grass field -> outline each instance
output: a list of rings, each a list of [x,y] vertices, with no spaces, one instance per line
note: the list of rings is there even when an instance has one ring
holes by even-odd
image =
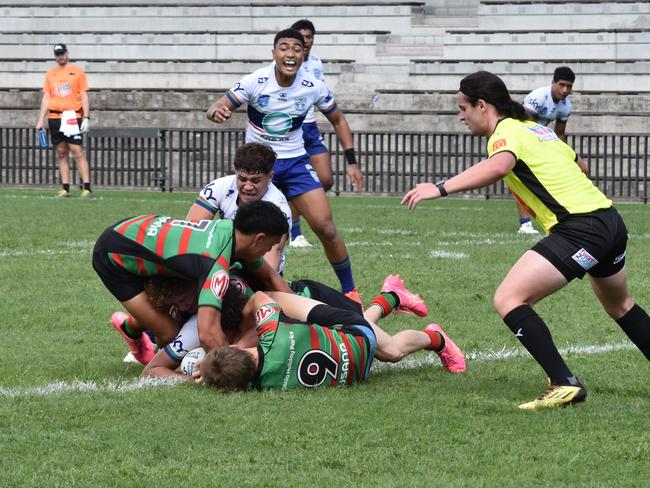
[[[511,265],[536,239],[516,235],[516,209],[512,201],[448,200],[424,203],[414,213],[400,207],[396,198],[332,198],[338,228],[348,243],[357,282],[369,302],[387,274],[398,273],[428,301],[429,318],[389,317],[381,324],[390,331],[439,321],[470,357],[467,374],[451,376],[428,354],[414,355],[402,367],[375,367],[367,384],[347,389],[223,395],[191,385],[162,385],[138,381],[141,366],[121,363],[127,348],[106,320],[119,306],[91,269],[90,258],[95,239],[106,226],[126,216],[153,212],[184,216],[195,195],[99,191],[93,201],[51,199],[52,191],[0,190],[0,316],[4,361],[0,367],[0,487],[107,486],[439,486],[495,487],[564,486],[645,487],[650,484],[650,365],[599,307],[586,281],[576,282],[538,306],[575,373],[588,385],[588,402],[575,408],[533,412],[521,412],[515,407],[543,391],[544,372],[524,352],[491,307],[492,292]],[[618,207],[631,231],[628,258],[631,291],[639,303],[650,309],[650,207],[623,203]],[[315,278],[334,286],[336,281],[320,249],[288,251],[287,278]]]

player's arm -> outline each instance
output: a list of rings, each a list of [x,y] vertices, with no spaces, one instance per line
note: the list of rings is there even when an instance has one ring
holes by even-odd
[[[206,113],[207,118],[212,121],[220,124],[224,122],[230,118],[232,114],[238,107],[229,99],[227,95],[224,95],[218,100],[213,104],[209,108]]]
[[[346,118],[338,107],[333,110],[328,112],[324,112],[325,116],[334,128],[344,152],[347,164],[347,172],[349,177],[357,192],[362,192],[364,188],[364,182],[363,175],[356,160],[353,147],[353,138],[352,133]]]
[[[444,182],[444,189],[447,194],[481,188],[500,180],[510,172],[514,167],[516,163],[516,158],[510,151],[502,151],[485,160],[480,161],[464,171]],[[408,192],[402,199],[401,204],[408,206],[409,209],[414,209],[418,204],[422,200],[438,198],[442,196],[441,191],[434,183],[420,183]]]
[[[149,363],[145,367],[140,376],[159,377],[172,377],[176,376],[184,378],[188,381],[192,381],[191,377],[175,371],[181,363],[174,360],[162,349],[160,349]]]
[[[567,121],[556,120],[555,125],[555,130],[554,130],[556,134],[562,141],[566,143],[567,141],[567,137],[565,132],[566,128]]]
[[[40,130],[43,126],[46,115],[48,111],[48,106],[50,98],[48,92],[43,92],[39,114],[39,116],[35,128],[36,130]]]
[[[272,269],[278,271],[282,260],[282,251],[285,245],[287,240],[287,236],[286,235],[282,237],[281,241],[277,244],[268,252],[264,255],[264,259],[269,265]]]
[[[228,345],[228,341],[223,331],[221,324],[221,311],[215,307],[209,306],[200,306],[197,313],[198,319],[198,332],[200,345],[204,350],[208,351],[214,348]]]
[[[287,282],[283,277],[279,275],[277,271],[268,263],[263,259],[260,265],[254,268],[249,268],[249,270],[259,281],[261,286],[264,290],[275,291],[280,291],[290,293],[292,293]]]
[[[201,220],[212,220],[215,214],[207,209],[196,203],[194,203],[190,208],[184,220],[190,220],[194,221]]]
[[[586,163],[585,162],[580,156],[576,155],[576,159],[575,161],[578,166],[585,175],[589,176],[589,169]]]

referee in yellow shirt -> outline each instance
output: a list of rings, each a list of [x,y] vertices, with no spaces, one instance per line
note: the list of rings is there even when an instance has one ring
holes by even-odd
[[[550,388],[535,400],[522,404],[520,408],[528,410],[544,407],[551,407],[584,401],[587,393],[585,387],[570,370],[559,353],[543,320],[532,308],[539,301],[562,288],[570,281],[588,274],[592,288],[606,311],[645,355],[650,360],[650,317],[632,298],[628,291],[625,261],[627,230],[622,219],[609,200],[588,178],[575,163],[577,157],[573,149],[560,140],[552,130],[529,120],[523,106],[512,100],[504,82],[492,73],[481,71],[467,76],[461,82],[457,98],[460,119],[474,135],[488,136],[488,158],[446,181],[418,184],[403,197],[402,203],[412,209],[422,200],[443,197],[450,193],[480,188],[503,179],[517,200],[525,207],[547,234],[516,262],[495,292],[494,306],[506,324],[545,371],[551,382]]]

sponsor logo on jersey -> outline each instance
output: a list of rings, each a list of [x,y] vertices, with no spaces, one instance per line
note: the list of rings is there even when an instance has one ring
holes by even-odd
[[[146,233],[148,237],[155,237],[158,233],[164,224],[172,218],[168,216],[160,216],[153,220],[149,226]]]
[[[267,319],[274,313],[275,313],[275,309],[271,306],[267,304],[259,308],[256,312],[256,322],[258,325],[260,324]]]
[[[244,91],[244,88],[242,87],[240,82],[238,82],[233,86],[232,91],[235,92],[240,91]]]
[[[506,139],[502,138],[495,141],[494,142],[492,146],[492,152],[494,152],[501,148],[506,146],[508,144],[507,143]]]
[[[583,248],[582,248],[572,256],[572,259],[578,263],[583,269],[588,270],[598,264],[598,260],[595,258],[588,252]]]
[[[270,96],[268,95],[262,95],[258,97],[257,102],[258,105],[263,108],[267,106],[268,105],[270,100]]]
[[[220,270],[211,277],[210,284],[210,289],[217,298],[221,300],[225,294],[228,287],[229,281],[229,276],[227,272]]]
[[[314,83],[308,80],[302,80],[302,81],[301,85],[309,88],[314,86]]]
[[[280,93],[279,94],[279,98],[281,101],[285,101],[287,100],[287,96],[286,93],[282,92]]]
[[[267,134],[274,136],[284,136],[289,132],[292,126],[292,116],[283,112],[273,112],[264,116],[262,120],[262,125]]]
[[[531,126],[525,125],[526,128],[538,137],[541,142],[548,141],[558,140],[557,136],[553,130],[540,124],[536,124],[535,126]]]
[[[300,112],[304,111],[306,104],[306,99],[301,97],[295,100],[295,106],[296,110]]]
[[[257,80],[258,84],[262,84],[266,82],[268,79],[268,77],[259,77]]]
[[[314,71],[314,75],[317,79],[321,79],[322,75],[322,71],[318,69],[315,69]]]

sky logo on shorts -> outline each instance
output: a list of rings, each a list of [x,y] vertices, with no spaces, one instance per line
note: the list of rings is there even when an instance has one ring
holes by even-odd
[[[583,248],[582,248],[572,256],[572,259],[578,263],[583,269],[588,270],[597,265],[599,261],[590,254]]]

